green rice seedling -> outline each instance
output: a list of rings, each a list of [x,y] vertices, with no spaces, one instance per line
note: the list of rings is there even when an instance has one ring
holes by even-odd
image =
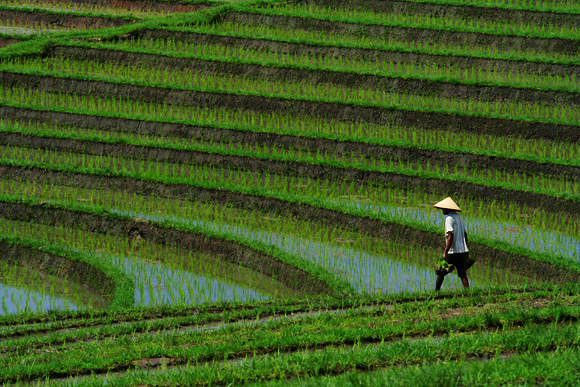
[[[432,15],[412,14],[397,12],[388,13],[368,11],[368,10],[338,7],[330,7],[313,4],[291,4],[281,3],[274,11],[266,10],[258,10],[259,13],[305,17],[353,23],[383,25],[393,27],[405,27],[420,28],[459,32],[472,32],[502,35],[514,35],[544,37],[578,38],[579,34],[577,27],[572,25],[568,26],[549,24],[537,25],[521,22],[517,23],[511,20],[484,20],[475,18],[469,19],[454,17],[450,15],[438,16]]]
[[[174,78],[170,79],[169,83],[165,83],[160,73],[151,75],[160,77],[152,85],[164,85],[177,87],[173,81],[184,81],[183,89],[206,91],[243,93],[252,95],[275,96],[301,100],[337,102],[341,101],[351,104],[361,104],[378,107],[451,113],[525,120],[536,120],[540,122],[558,122],[577,126],[580,116],[573,106],[559,106],[558,108],[542,102],[534,103],[529,102],[499,101],[483,101],[475,99],[458,99],[391,92],[387,93],[376,90],[358,89],[351,89],[336,85],[326,84],[322,87],[318,87],[306,82],[287,82],[269,81],[211,74],[204,74],[203,78],[190,78],[181,72],[173,74]],[[29,103],[32,98],[31,91],[7,89],[2,92],[4,98],[12,100],[19,94]],[[95,78],[100,80],[109,81],[116,75],[112,71],[109,75]],[[74,97],[68,95],[63,97],[71,101]],[[173,104],[164,109],[173,111]],[[110,66],[111,71],[115,70]]]
[[[77,13],[106,14],[114,16],[133,16],[143,18],[167,16],[173,13],[169,11],[147,9],[144,5],[137,2],[133,3],[131,8],[117,7],[109,7],[95,4],[74,2],[57,1],[31,0],[24,1],[20,0],[8,0],[3,2],[4,5],[16,8],[41,9],[58,12]]]
[[[244,210],[241,214],[234,210],[231,216],[226,217],[227,209],[209,206],[197,203],[194,207],[186,203],[174,209],[163,210],[167,207],[166,200],[149,199],[145,202],[137,199],[134,195],[133,203],[137,202],[145,205],[147,202],[147,207],[137,207],[131,203],[131,197],[126,197],[119,200],[117,205],[110,202],[98,202],[113,208],[130,210],[137,216],[153,217],[159,220],[168,214],[172,218],[177,215],[186,219],[196,219],[194,224],[199,225],[198,221],[203,221],[204,227],[216,227],[220,231],[230,231],[231,225],[236,225],[237,231],[254,238],[259,234],[261,239],[271,244],[273,235],[285,235],[284,243],[290,243],[290,246],[278,245],[290,252],[308,257],[320,257],[321,261],[315,261],[346,279],[354,279],[362,291],[382,289],[384,291],[395,291],[410,290],[405,284],[409,285],[415,290],[417,285],[416,281],[417,277],[416,269],[407,272],[410,276],[402,287],[395,274],[396,270],[391,270],[385,265],[388,261],[382,262],[383,271],[372,269],[366,269],[369,261],[378,263],[376,255],[364,255],[365,259],[361,261],[359,249],[365,246],[363,251],[367,251],[370,242],[364,240],[359,244],[355,242],[356,250],[347,250],[340,248],[329,256],[324,254],[334,248],[327,244],[319,245],[317,241],[302,240],[325,229],[324,225],[294,225],[286,220],[283,228],[275,222],[265,235],[262,231],[251,231],[254,227],[264,231],[265,224],[264,219],[268,219],[258,213],[253,216]],[[386,251],[383,247],[373,254],[379,254],[383,256],[394,256],[404,261],[417,262],[416,252],[409,248],[403,250],[398,247]],[[349,244],[361,238],[356,236],[344,236],[344,232],[337,230],[339,244],[346,240]],[[419,285],[430,287],[428,278],[432,276],[429,270],[422,270],[423,279],[419,281]],[[365,271],[367,277],[372,273],[383,276],[369,282],[361,277],[359,270]],[[350,264],[353,255],[359,257],[355,259],[359,263],[356,265]],[[383,288],[372,285],[374,283],[391,284]],[[296,230],[302,230],[297,237],[289,238]],[[193,211],[177,212],[177,208],[193,209]],[[329,235],[329,242],[336,244],[335,237]],[[429,267],[430,263],[423,259],[420,263],[425,266]],[[407,254],[405,258],[396,252],[400,250]],[[50,192],[55,192],[59,189],[46,189]],[[317,251],[317,246],[323,247],[323,251]],[[385,279],[387,275],[392,276],[390,280]],[[336,256],[342,257],[337,261]],[[208,215],[212,216],[204,221]],[[325,261],[330,257],[332,261]],[[358,272],[352,274],[353,269]],[[429,256],[435,256],[434,252]],[[153,215],[143,215],[149,213]]]
[[[4,261],[0,266],[0,290],[2,306],[0,310],[0,315],[37,312],[44,312],[57,309],[64,310],[74,310],[97,307],[97,303],[93,295],[83,287],[56,277],[45,274],[41,275],[30,268],[7,265]]]
[[[485,68],[466,68],[450,65],[438,66],[431,64],[408,62],[400,62],[343,57],[303,54],[299,56],[294,56],[289,53],[254,49],[242,46],[231,46],[216,44],[197,44],[169,39],[139,39],[123,40],[113,44],[109,43],[101,43],[97,45],[82,44],[81,47],[96,47],[142,53],[161,54],[169,56],[240,63],[288,66],[310,69],[321,69],[340,72],[381,75],[388,77],[402,77],[414,79],[444,81],[461,83],[488,84],[517,87],[532,87],[552,90],[557,89],[570,91],[579,88],[580,84],[574,75],[568,77],[555,74],[534,73],[526,72],[524,68],[519,71],[504,72]]]
[[[438,54],[456,56],[489,57],[496,59],[542,61],[557,61],[562,62],[578,60],[573,55],[559,52],[541,52],[534,50],[523,50],[512,47],[501,49],[487,45],[472,45],[468,47],[461,42],[451,43],[400,40],[369,37],[363,37],[319,31],[307,30],[265,25],[253,25],[226,21],[226,22],[214,24],[209,27],[205,24],[200,24],[187,28],[181,28],[173,27],[172,29],[178,31],[206,33],[249,38],[277,40],[301,43],[308,42],[314,42],[321,43],[326,46],[338,46],[387,50],[403,50],[429,54]]]
[[[43,93],[25,94],[21,90],[18,94],[14,93],[4,94],[5,98],[15,101],[38,102],[43,108],[57,109],[61,106],[86,114],[104,114],[100,112],[112,112],[126,118],[152,119],[164,121],[178,120],[196,125],[216,125],[228,127],[229,123],[236,125],[249,125],[249,129],[259,123],[260,127],[253,130],[288,134],[301,133],[326,136],[346,136],[343,138],[364,141],[371,139],[390,141],[407,141],[419,144],[438,144],[455,148],[460,145],[471,151],[477,151],[481,149],[496,149],[501,152],[512,153],[522,153],[545,157],[568,159],[578,158],[580,153],[576,144],[524,139],[508,139],[496,136],[482,135],[470,133],[455,133],[440,131],[433,131],[401,127],[394,125],[387,127],[365,123],[351,123],[307,117],[303,117],[297,120],[290,115],[274,113],[263,114],[218,108],[195,108],[175,106],[168,112],[166,106],[121,99],[98,98],[77,96],[73,99],[65,96]],[[36,94],[41,94],[41,98],[35,99]],[[139,115],[125,113],[130,111]]]

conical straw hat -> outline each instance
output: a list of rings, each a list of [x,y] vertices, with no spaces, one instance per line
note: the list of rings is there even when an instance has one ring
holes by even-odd
[[[444,209],[454,210],[460,212],[462,211],[454,201],[449,197],[447,197],[447,198],[441,201],[434,205],[435,208]]]

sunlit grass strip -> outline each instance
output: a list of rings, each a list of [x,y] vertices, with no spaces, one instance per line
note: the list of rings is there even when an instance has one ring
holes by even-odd
[[[77,251],[73,251],[66,247],[49,243],[43,240],[25,238],[11,234],[0,234],[0,239],[9,244],[14,245],[21,245],[62,257],[72,261],[77,261],[95,268],[103,273],[109,280],[115,284],[115,288],[110,301],[108,308],[112,310],[124,309],[133,305],[132,296],[134,285],[133,281],[123,272],[116,267],[106,263],[101,260],[95,255]],[[90,285],[97,289],[100,284],[92,283]],[[10,260],[10,257],[1,257],[5,260]]]
[[[269,387],[281,386],[288,387],[311,387],[315,386],[338,387],[357,385],[405,387],[410,386],[431,387],[434,379],[442,385],[486,385],[490,386],[509,385],[546,385],[559,386],[574,385],[577,381],[577,376],[580,372],[580,348],[558,348],[554,350],[536,352],[532,351],[513,354],[501,354],[470,358],[463,360],[443,362],[434,362],[409,366],[391,367],[381,367],[367,373],[355,370],[334,376],[330,375],[318,376],[314,373],[299,379],[287,379],[283,376],[271,382],[257,382],[248,385],[252,386]],[[146,371],[134,371],[117,380],[146,381],[149,375]],[[178,376],[176,372],[169,372],[164,376],[172,381],[187,380],[187,375]],[[82,381],[77,385],[89,385],[89,381]]]
[[[192,27],[181,27],[155,28],[160,30],[193,33],[213,34],[219,36],[226,36],[253,39],[264,39],[273,41],[306,44],[321,47],[338,47],[382,50],[447,56],[498,59],[516,61],[524,61],[573,65],[579,62],[576,56],[558,52],[547,53],[534,50],[521,50],[511,47],[505,51],[494,47],[469,46],[459,43],[454,45],[437,42],[423,42],[390,40],[368,37],[357,37],[318,31],[310,31],[268,26],[257,26],[225,21],[208,27],[204,22]]]
[[[313,55],[306,53],[295,55],[289,53],[249,48],[242,45],[234,46],[215,44],[199,44],[170,39],[138,39],[123,40],[113,43],[108,42],[96,44],[74,42],[69,46],[102,49],[107,49],[188,59],[194,59],[267,66],[312,70],[318,70],[390,77],[399,77],[407,79],[427,80],[475,85],[501,86],[519,88],[534,88],[572,92],[580,88],[580,80],[573,74],[568,77],[556,75],[518,71],[502,72],[480,67],[468,69],[451,66],[435,66],[422,63],[410,63],[387,61],[372,61],[356,58]]]
[[[528,23],[516,23],[510,20],[488,20],[457,18],[448,15],[444,16],[436,16],[404,13],[386,13],[363,10],[320,6],[311,3],[307,4],[284,4],[274,9],[263,9],[257,8],[247,12],[259,14],[318,19],[327,21],[366,25],[373,25],[389,27],[416,28],[438,31],[453,32],[463,32],[496,35],[504,35],[543,38],[580,39],[580,30],[576,26],[548,24],[536,25]]]
[[[579,343],[577,325],[554,325],[555,321],[577,321],[579,312],[576,306],[561,306],[540,310],[519,310],[482,314],[470,317],[462,316],[443,321],[437,320],[420,323],[406,322],[389,326],[371,327],[352,321],[355,326],[349,329],[338,327],[326,321],[327,328],[319,323],[314,330],[307,325],[284,327],[283,323],[273,323],[268,325],[282,328],[280,333],[252,327],[242,332],[247,339],[242,341],[233,339],[200,345],[190,345],[199,342],[205,337],[197,334],[139,339],[133,341],[129,347],[126,343],[95,347],[89,344],[79,350],[58,354],[58,358],[49,355],[35,356],[19,359],[19,365],[11,364],[0,371],[1,382],[8,382],[18,379],[27,381],[51,376],[103,374],[109,370],[126,371],[134,368],[133,360],[160,357],[171,358],[173,365],[187,365],[189,369],[197,374],[185,384],[200,385],[270,379],[293,376],[301,376],[334,371],[345,372],[353,369],[402,364],[421,364],[426,361],[464,359],[467,353],[478,356],[500,353],[551,350],[556,346],[577,347]],[[276,351],[294,351],[295,356],[274,356],[273,361],[252,359],[257,367],[232,367],[238,373],[224,372],[229,363],[195,366],[200,363],[233,359],[241,360],[249,354],[259,355]],[[434,343],[430,339],[413,341],[404,340],[374,347],[360,346],[364,343],[383,344],[393,339],[416,336],[429,337],[435,333],[443,335],[450,331],[470,332],[474,330],[480,333],[484,330],[493,332],[489,334],[468,334],[444,338]],[[347,353],[343,348],[330,348],[320,353],[313,352],[299,353],[301,349],[325,347],[329,345],[345,344],[351,347]],[[335,319],[335,324],[345,320],[339,316]],[[179,369],[181,376],[192,374]],[[220,372],[220,376],[214,372],[207,372],[208,368]],[[186,348],[178,347],[179,344],[191,344]],[[525,328],[509,328],[515,325],[523,325]],[[546,329],[546,324],[553,324],[550,329]]]
[[[257,315],[254,323],[250,318],[240,324],[225,323],[222,329],[211,332],[205,332],[202,326],[191,326],[178,330],[170,318],[166,326],[155,324],[141,323],[132,334],[127,331],[128,326],[104,327],[100,330],[90,329],[86,330],[76,337],[68,332],[64,334],[52,334],[55,344],[53,352],[61,353],[70,358],[70,353],[86,351],[85,346],[92,347],[105,344],[113,351],[123,345],[139,347],[148,339],[138,332],[154,325],[159,325],[155,336],[165,336],[161,340],[167,347],[207,342],[214,346],[227,343],[238,335],[247,335],[250,327],[260,333],[250,333],[249,338],[263,337],[268,335],[277,342],[293,329],[299,332],[308,333],[313,327],[317,327],[314,335],[322,336],[321,345],[325,347],[329,345],[345,345],[339,341],[334,343],[330,336],[335,331],[340,341],[340,331],[346,332],[343,339],[348,342],[353,338],[350,330],[361,331],[360,327],[375,327],[375,331],[382,330],[388,332],[382,339],[386,342],[398,340],[401,332],[391,328],[403,319],[407,329],[407,336],[425,337],[425,332],[415,329],[409,321],[420,319],[424,326],[430,324],[436,327],[441,322],[450,318],[446,313],[451,305],[444,309],[441,304],[430,301],[420,309],[402,305],[390,311],[379,305],[363,308],[354,308],[336,313],[327,312],[321,313],[312,313],[292,318],[277,317],[264,319]],[[19,340],[6,343],[10,352],[0,360],[0,365],[11,364],[21,361],[27,364],[36,353],[44,361],[44,351],[34,350],[49,340],[38,340]],[[455,310],[460,310],[474,320],[483,315],[504,313],[509,321],[518,313],[510,313],[509,309],[522,309],[529,305],[534,305],[534,301],[523,299],[492,306],[454,305]],[[559,302],[568,307],[577,300],[556,295],[554,302],[544,299],[538,300],[544,316],[549,314]],[[290,353],[304,348],[304,344],[288,348]],[[87,340],[82,337],[92,331],[96,337]],[[360,342],[372,342],[373,337],[362,337]],[[59,346],[58,341],[68,338],[69,342]],[[426,314],[429,309],[428,305],[432,307],[432,313]],[[174,337],[173,343],[166,339]],[[454,325],[457,321],[451,321],[449,325]],[[130,335],[131,342],[125,338]],[[311,340],[305,346],[310,347]],[[15,353],[16,348],[23,349]],[[439,337],[441,332],[435,332]]]

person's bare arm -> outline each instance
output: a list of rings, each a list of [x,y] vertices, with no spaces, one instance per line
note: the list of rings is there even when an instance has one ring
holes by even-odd
[[[450,231],[447,233],[447,237],[446,246],[443,254],[443,258],[445,261],[448,257],[448,253],[452,245],[453,241],[453,233],[454,232]]]

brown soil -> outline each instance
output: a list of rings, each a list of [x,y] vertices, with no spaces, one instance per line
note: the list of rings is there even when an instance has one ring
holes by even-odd
[[[13,38],[9,38],[3,37],[4,38],[0,38],[0,48],[6,47],[6,46],[24,41],[25,40]]]
[[[505,136],[520,136],[526,138],[541,138],[560,141],[580,142],[580,127],[504,119],[499,119],[449,114],[399,110],[392,108],[373,107],[349,104],[305,101],[257,96],[220,93],[200,92],[167,88],[141,86],[93,81],[5,72],[0,72],[0,83],[10,87],[21,87],[39,91],[76,93],[82,95],[110,96],[155,102],[163,101],[168,104],[208,107],[222,106],[234,109],[264,113],[274,112],[291,114],[302,117],[317,117],[323,119],[333,119],[348,122],[364,122],[387,125],[387,124],[434,130],[476,132],[480,134],[487,134]]]
[[[318,222],[332,227],[339,226],[343,229],[356,231],[379,238],[387,238],[396,242],[411,243],[415,245],[432,247],[441,245],[441,235],[412,228],[396,223],[386,223],[381,220],[347,214],[343,212],[267,197],[243,194],[225,190],[208,189],[179,184],[167,184],[117,177],[55,172],[41,169],[25,169],[13,167],[2,167],[1,176],[22,179],[26,181],[46,182],[98,189],[115,190],[160,197],[185,199],[227,205],[269,214]],[[137,232],[142,238],[158,243],[180,246],[192,250],[203,250],[271,276],[290,287],[313,293],[329,293],[330,289],[319,280],[302,281],[308,274],[251,249],[218,239],[198,234],[170,229],[137,219],[132,221],[101,215],[94,215],[43,205],[29,206],[22,204],[0,202],[0,213],[4,218],[70,227],[78,227],[89,231],[129,236]],[[470,243],[470,251],[479,264],[500,271],[508,270],[513,274],[535,279],[540,282],[561,283],[580,281],[580,273],[492,248],[488,246]]]
[[[469,20],[494,21],[498,20],[516,23],[526,23],[542,25],[548,24],[576,26],[580,23],[580,14],[544,12],[516,10],[479,6],[444,5],[409,1],[375,0],[297,0],[296,3],[311,4],[319,6],[337,8],[358,9],[376,12],[391,13],[399,13],[413,15],[422,15],[432,17],[451,17]]]
[[[0,207],[1,216],[8,219],[32,222],[49,225],[61,225],[65,227],[77,228],[87,231],[105,234],[118,235],[133,239],[137,235],[141,238],[156,243],[177,246],[193,251],[202,251],[233,263],[241,265],[274,278],[289,287],[306,294],[333,294],[333,290],[325,283],[306,272],[266,254],[237,243],[193,232],[182,231],[161,226],[143,219],[136,218],[132,220],[113,214],[96,215],[78,211],[56,208],[50,205],[29,206],[18,203],[1,202]],[[81,179],[87,183],[86,177]],[[123,184],[120,179],[116,182]],[[85,183],[78,181],[81,186]],[[65,181],[68,178],[63,175]],[[131,183],[128,179],[125,183]]]
[[[407,42],[419,42],[423,45],[427,44],[448,45],[475,48],[492,48],[504,53],[523,51],[555,53],[573,55],[577,53],[580,47],[580,40],[549,38],[537,38],[522,36],[501,35],[416,28],[390,27],[370,24],[364,24],[329,21],[311,18],[292,17],[249,13],[231,12],[224,16],[223,20],[235,23],[259,26],[268,26],[298,30],[316,31],[339,35],[377,37],[387,41],[391,40]]]
[[[74,3],[117,9],[136,10],[145,10],[159,12],[173,12],[177,13],[184,12],[194,12],[208,7],[204,3],[194,4],[184,1],[152,1],[130,0],[116,0],[112,1],[106,0],[74,0]],[[58,7],[58,4],[70,4],[70,1],[66,0],[37,0],[39,5],[46,4],[54,7]]]
[[[404,89],[405,93],[420,95],[434,96],[457,99],[475,99],[485,101],[500,101],[511,100],[520,102],[543,103],[549,100],[560,105],[567,104],[580,104],[580,94],[576,93],[509,87],[476,86],[456,83],[407,79],[398,77],[394,78],[381,76],[319,70],[309,70],[261,65],[255,65],[183,58],[149,54],[135,53],[120,50],[92,49],[81,47],[60,46],[45,55],[51,58],[65,58],[80,61],[90,61],[120,63],[129,66],[150,67],[148,66],[163,67],[172,70],[200,71],[207,73],[223,74],[261,80],[280,81],[307,82],[315,85],[328,84],[357,88],[372,89],[384,92],[399,92]]]
[[[501,60],[472,57],[410,53],[398,51],[387,51],[374,49],[354,48],[295,43],[265,39],[240,38],[199,33],[150,29],[136,32],[132,35],[144,39],[172,39],[189,43],[208,44],[217,44],[235,47],[240,46],[247,48],[274,52],[294,54],[306,54],[324,57],[342,57],[354,60],[362,60],[376,62],[410,63],[408,64],[422,63],[442,67],[456,67],[462,69],[478,69],[491,71],[536,74],[550,74],[560,76],[580,76],[580,66],[576,66],[548,63],[539,63],[528,61]]]
[[[0,20],[7,20],[14,21],[23,25],[37,25],[41,24],[50,28],[58,27],[76,29],[91,29],[113,27],[134,23],[139,19],[131,17],[115,18],[65,15],[47,12],[36,12],[9,10],[0,10]]]
[[[95,302],[97,307],[106,307],[111,301],[115,294],[116,286],[114,279],[107,276],[100,270],[84,262],[78,261],[27,246],[16,244],[12,244],[4,240],[0,240],[0,260],[12,265],[29,268],[40,273],[55,276],[65,280],[74,282],[82,286],[88,287],[92,293],[96,296]]]

